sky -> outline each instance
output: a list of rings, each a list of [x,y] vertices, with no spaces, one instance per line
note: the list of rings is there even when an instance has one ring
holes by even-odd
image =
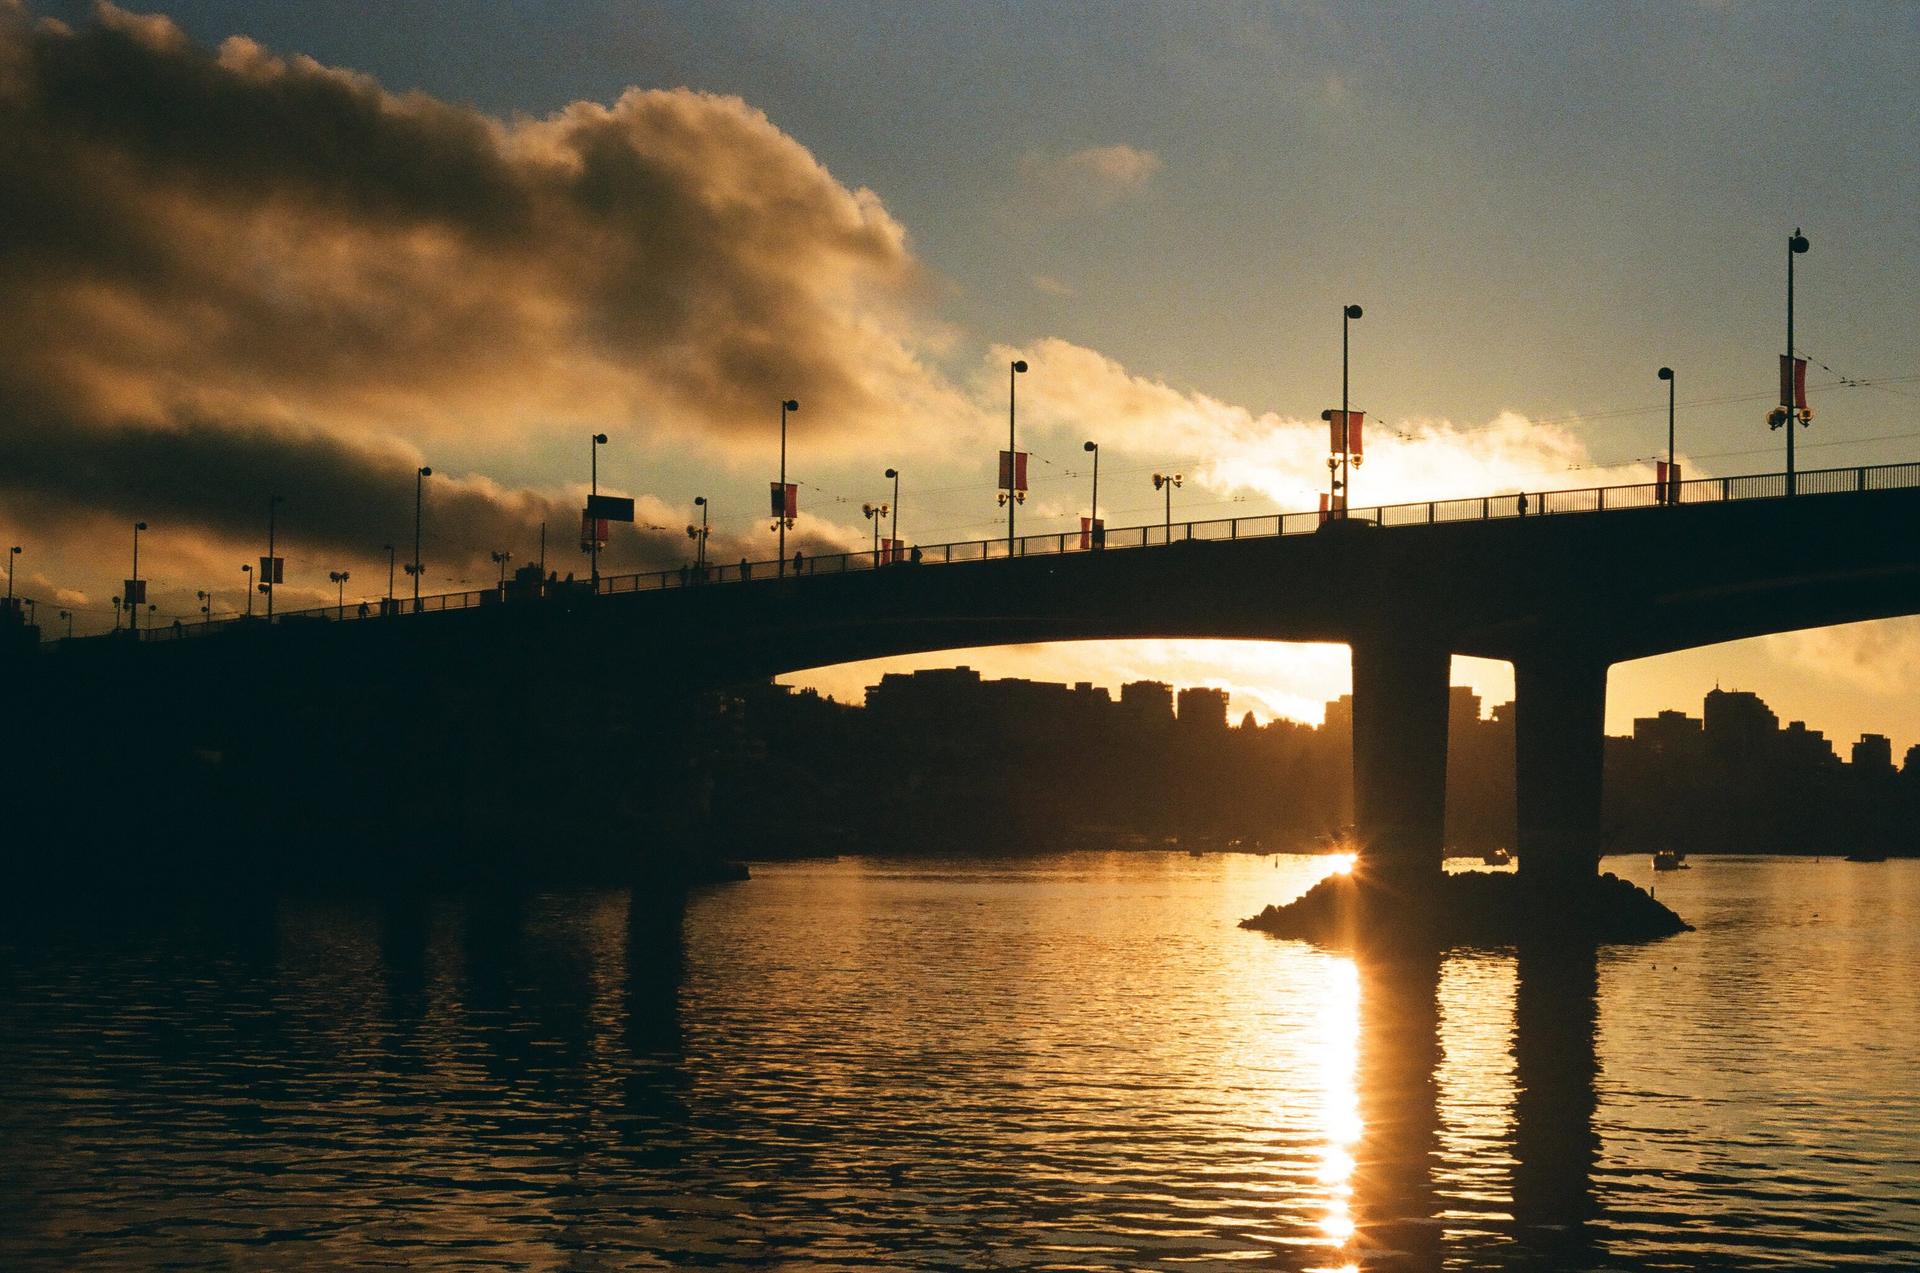
[[[1101,442],[1101,513],[1115,526],[1158,520],[1154,472],[1180,471],[1176,520],[1310,509],[1325,480],[1322,409],[1339,403],[1340,306],[1366,307],[1352,329],[1352,401],[1369,415],[1354,504],[1646,481],[1666,439],[1662,364],[1676,368],[1679,458],[1690,476],[1777,471],[1784,441],[1763,422],[1784,335],[1785,239],[1798,226],[1813,244],[1798,264],[1796,346],[1811,361],[1815,421],[1800,437],[1802,468],[1896,462],[1919,454],[1920,14],[1909,4],[735,4],[175,4],[152,9],[0,0],[0,465],[0,533],[22,546],[16,588],[90,631],[109,627],[135,519],[158,618],[239,609],[273,492],[289,572],[281,606],[332,601],[329,571],[348,570],[347,599],[385,593],[389,542],[409,556],[415,467],[429,463],[423,532],[429,589],[486,583],[495,550],[534,560],[546,522],[549,568],[585,570],[570,539],[597,430],[601,489],[637,497],[641,525],[620,531],[603,569],[671,568],[687,558],[693,496],[709,498],[716,559],[772,556],[764,483],[775,475],[779,400],[794,396],[788,474],[802,486],[797,545],[817,554],[868,542],[862,503],[892,501],[884,468],[901,470],[900,536],[923,544],[1004,534],[993,469],[1006,424],[1006,362],[1021,356],[1020,444],[1035,455],[1021,530],[1074,529],[1089,497],[1084,440]],[[1750,689],[1843,743],[1868,730],[1920,742],[1920,620],[1776,636],[1615,667],[1608,727],[1726,686]],[[1312,720],[1348,683],[1342,648],[1131,641],[968,652],[822,670],[791,678],[851,698],[885,670],[966,662],[993,676],[1222,684],[1239,712]],[[1498,702],[1512,693],[1505,665],[1458,660],[1455,675]]]

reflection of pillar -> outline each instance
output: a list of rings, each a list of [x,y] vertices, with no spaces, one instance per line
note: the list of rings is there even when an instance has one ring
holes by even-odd
[[[1585,1266],[1593,1241],[1587,1225],[1599,1213],[1591,1182],[1599,1145],[1593,1122],[1597,1103],[1597,959],[1594,947],[1574,944],[1549,950],[1522,949],[1518,954],[1514,1046],[1516,1069],[1513,1204],[1518,1239],[1527,1247],[1552,1258],[1553,1267]]]
[[[1601,661],[1581,658],[1537,657],[1516,660],[1516,783],[1520,877],[1530,885],[1560,892],[1578,888],[1596,877],[1600,853],[1606,665]]]
[[[616,1133],[636,1167],[657,1170],[673,1169],[684,1163],[689,1139],[688,1081],[680,1002],[684,973],[685,896],[670,890],[636,886],[629,900],[625,949],[625,1041],[627,1056],[622,1063],[623,1116],[616,1121]]]
[[[1438,1146],[1439,1113],[1436,1071],[1441,1059],[1438,1010],[1439,956],[1433,952],[1399,958],[1361,957],[1356,1094],[1362,1133],[1354,1148],[1353,1211],[1357,1225],[1353,1252],[1366,1264],[1425,1269],[1437,1266],[1441,1229],[1433,1220],[1436,1210],[1431,1165]]]
[[[1353,746],[1355,823],[1362,861],[1369,876],[1396,889],[1415,888],[1440,876],[1443,854],[1450,656],[1446,646],[1404,633],[1382,633],[1355,640],[1352,647],[1353,687]]]

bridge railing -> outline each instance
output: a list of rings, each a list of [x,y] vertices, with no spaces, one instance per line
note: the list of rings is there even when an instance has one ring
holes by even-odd
[[[891,560],[871,549],[810,557],[800,554],[784,564],[776,560],[605,576],[600,579],[505,585],[375,603],[324,606],[276,613],[273,624],[390,619],[414,613],[439,613],[533,600],[655,591],[680,587],[767,582],[780,578],[863,572],[907,564],[906,554]],[[1195,541],[1213,542],[1270,538],[1313,532],[1327,521],[1325,514],[1308,512],[1152,524],[1107,530],[1097,546],[1078,531],[1035,533],[1009,541],[1002,537],[920,546],[917,564],[936,565],[1095,551],[1115,551]],[[1356,508],[1346,518],[1388,528],[1510,518],[1571,515],[1657,507],[1665,503],[1659,484],[1651,483],[1504,494]],[[1793,482],[1797,497],[1920,487],[1920,462],[1800,471]],[[1788,489],[1784,473],[1688,479],[1671,487],[1672,503],[1691,505],[1785,497]],[[153,641],[193,638],[268,622],[263,615],[194,622],[179,621],[139,631],[139,639]]]

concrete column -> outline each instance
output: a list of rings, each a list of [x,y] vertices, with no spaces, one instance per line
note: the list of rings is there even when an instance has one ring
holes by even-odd
[[[1577,887],[1597,876],[1601,842],[1604,718],[1607,668],[1603,662],[1578,656],[1548,655],[1516,661],[1516,780],[1519,875],[1531,885],[1556,890]]]
[[[1415,633],[1393,633],[1356,639],[1352,645],[1354,798],[1356,831],[1361,847],[1361,864],[1368,877],[1394,888],[1416,887],[1440,876],[1443,856],[1450,650]]]

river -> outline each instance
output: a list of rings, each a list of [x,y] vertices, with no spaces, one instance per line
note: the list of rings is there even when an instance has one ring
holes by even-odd
[[[0,941],[0,1267],[489,1267],[576,1269],[668,1267],[1356,1268],[1885,1268],[1920,1264],[1920,864],[1719,858],[1653,880],[1644,856],[1607,865],[1657,889],[1698,931],[1659,943],[1548,958],[1495,950],[1373,962],[1238,930],[1235,920],[1300,893],[1328,869],[1325,858],[1092,853],[1023,860],[846,859],[756,866],[754,879],[669,904],[621,891],[354,901],[303,899],[14,915]]]

